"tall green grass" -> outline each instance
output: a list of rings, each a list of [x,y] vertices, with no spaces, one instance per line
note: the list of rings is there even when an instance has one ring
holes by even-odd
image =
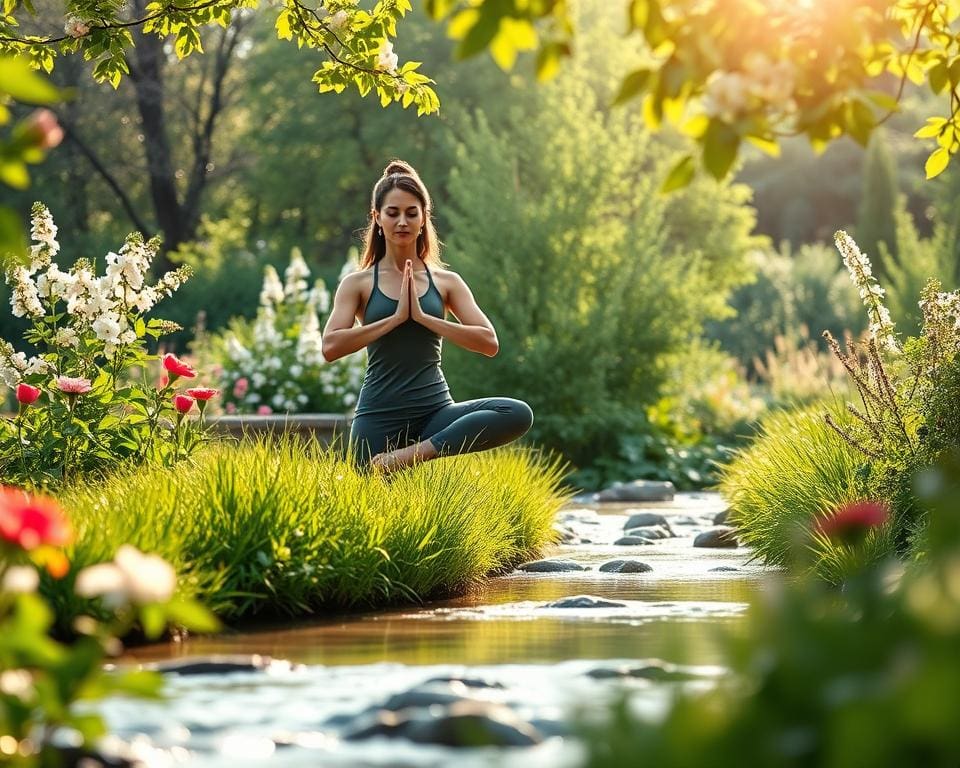
[[[60,496],[77,532],[71,558],[75,568],[111,559],[122,542],[162,555],[178,569],[182,593],[198,598],[228,621],[261,613],[300,616],[327,609],[416,601],[465,589],[488,574],[503,570],[533,556],[554,537],[551,522],[565,499],[560,489],[562,469],[558,461],[529,450],[505,449],[430,462],[386,479],[358,471],[333,450],[289,437],[277,441],[215,446],[171,470],[148,469],[116,477],[89,488],[73,488]],[[72,596],[71,577],[51,587],[61,623],[68,622],[82,607]]]
[[[811,544],[810,529],[815,518],[831,511],[844,502],[857,499],[856,474],[865,459],[827,426],[823,417],[826,411],[840,412],[837,407],[821,404],[796,410],[775,412],[763,421],[758,439],[736,454],[730,463],[721,468],[720,491],[730,504],[730,522],[737,527],[740,540],[751,547],[766,564],[786,565]]]

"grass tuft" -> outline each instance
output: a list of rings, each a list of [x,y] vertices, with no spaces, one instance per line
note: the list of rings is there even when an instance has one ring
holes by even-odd
[[[278,440],[215,446],[171,470],[146,469],[112,478],[96,486],[70,489],[60,496],[76,530],[71,577],[50,587],[62,627],[86,607],[72,593],[73,574],[86,565],[109,560],[123,542],[161,555],[177,567],[182,594],[199,599],[227,621],[259,614],[301,616],[328,609],[381,606],[459,592],[489,575],[533,557],[554,537],[551,523],[566,498],[560,489],[564,469],[559,461],[532,450],[504,449],[430,462],[386,479],[360,472],[332,450],[288,436]]]

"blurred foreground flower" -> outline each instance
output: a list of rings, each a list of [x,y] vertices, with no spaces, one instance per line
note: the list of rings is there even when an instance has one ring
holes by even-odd
[[[61,546],[68,542],[70,533],[67,521],[59,505],[52,498],[41,496],[32,496],[19,489],[4,486],[0,486],[0,541],[9,542],[24,550],[28,551],[44,545]]]
[[[863,540],[870,529],[883,525],[889,518],[889,508],[884,502],[865,500],[842,505],[830,515],[820,519],[817,525],[817,532],[829,538],[848,544],[856,544]]]
[[[146,555],[131,545],[121,545],[112,563],[103,563],[85,568],[76,576],[75,591],[80,597],[103,597],[107,606],[116,607],[130,603],[144,605],[167,602],[173,595],[176,585],[176,574],[172,566],[158,555]]]

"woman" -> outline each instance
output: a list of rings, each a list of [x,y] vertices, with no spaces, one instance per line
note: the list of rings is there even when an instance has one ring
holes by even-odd
[[[368,363],[351,430],[351,445],[359,463],[387,472],[440,456],[487,449],[513,441],[529,430],[534,416],[526,402],[508,398],[490,398],[457,403],[453,399],[440,368],[442,339],[489,357],[498,353],[498,340],[492,324],[477,305],[467,284],[455,273],[441,268],[437,238],[432,224],[430,196],[414,168],[401,161],[391,162],[373,189],[370,217],[360,269],[344,278],[339,287],[323,335],[323,355],[329,362],[367,346]],[[444,319],[448,310],[459,322]]]

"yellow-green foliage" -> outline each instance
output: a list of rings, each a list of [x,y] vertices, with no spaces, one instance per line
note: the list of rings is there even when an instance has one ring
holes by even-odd
[[[77,532],[71,558],[75,568],[110,559],[124,541],[164,557],[176,566],[184,593],[198,597],[223,617],[234,618],[259,612],[301,615],[329,607],[368,606],[415,600],[464,588],[489,573],[505,569],[533,555],[553,537],[551,523],[564,498],[558,489],[562,473],[559,463],[530,450],[501,450],[432,462],[385,479],[358,471],[334,451],[287,437],[277,442],[216,446],[172,470],[149,469],[64,493],[61,498]],[[61,623],[75,614],[69,579],[54,588]]]
[[[764,420],[759,438],[736,454],[732,462],[722,468],[720,490],[731,505],[730,521],[738,528],[739,538],[748,545],[768,564],[784,564],[798,547],[804,547],[809,538],[806,534],[816,516],[827,513],[843,503],[857,498],[855,475],[864,459],[857,451],[846,444],[825,422],[824,413],[831,410],[839,420],[839,408],[821,404],[797,410],[774,412]]]

